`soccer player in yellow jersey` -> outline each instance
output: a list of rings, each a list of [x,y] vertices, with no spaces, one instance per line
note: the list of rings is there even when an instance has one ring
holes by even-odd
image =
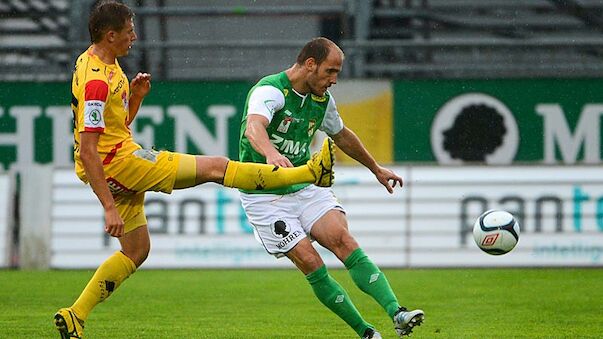
[[[117,57],[126,56],[136,38],[133,22],[133,13],[126,5],[113,1],[101,3],[92,10],[89,20],[89,28],[92,45],[77,58],[72,83],[72,108],[74,116],[74,153],[76,174],[82,181],[89,183],[104,209],[105,231],[120,241],[121,248],[101,264],[79,297],[71,307],[59,309],[54,318],[55,325],[62,338],[82,338],[85,321],[94,307],[111,295],[113,291],[145,261],[150,249],[150,242],[146,219],[143,207],[145,191],[157,191],[169,193],[174,189],[187,188],[207,182],[216,182],[228,187],[247,189],[272,189],[298,183],[314,183],[320,186],[331,186],[333,178],[333,141],[327,140],[320,151],[305,165],[293,168],[283,168],[273,165],[235,162],[220,156],[196,156],[165,151],[145,150],[133,141],[129,126],[135,117],[144,98],[151,89],[151,75],[139,72],[130,83],[119,65]]]

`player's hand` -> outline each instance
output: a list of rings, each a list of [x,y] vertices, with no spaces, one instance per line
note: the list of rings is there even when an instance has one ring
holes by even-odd
[[[120,237],[124,235],[124,223],[117,210],[115,207],[105,210],[105,232],[110,235],[114,237]]]
[[[403,187],[403,179],[392,171],[392,170],[379,166],[377,171],[374,173],[377,179],[388,191],[391,195],[393,192],[393,188],[399,185],[399,187]]]
[[[151,75],[147,73],[143,73],[139,72],[132,80],[130,86],[131,96],[137,96],[141,98],[145,97],[150,91],[151,87]]]
[[[294,167],[290,160],[289,159],[278,152],[274,151],[276,152],[270,154],[266,156],[266,163],[269,164],[278,166],[283,167]]]

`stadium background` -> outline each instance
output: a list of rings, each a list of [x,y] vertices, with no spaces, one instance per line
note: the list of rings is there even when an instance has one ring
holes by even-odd
[[[140,70],[153,73],[153,87],[132,129],[141,145],[192,153],[219,154],[236,158],[239,123],[247,90],[259,77],[286,69],[307,39],[323,35],[339,43],[347,55],[340,81],[332,90],[346,124],[356,131],[379,161],[397,170],[405,178],[406,188],[389,197],[365,170],[339,153],[336,192],[349,212],[351,229],[378,264],[388,267],[539,266],[601,266],[603,262],[603,176],[601,172],[601,116],[603,112],[602,1],[509,0],[505,1],[448,0],[396,1],[230,1],[140,0],[126,2],[135,10],[138,39],[129,56],[119,61],[129,76]],[[70,73],[74,57],[87,47],[86,14],[93,1],[41,0],[6,0],[0,6],[0,267],[49,268],[95,268],[118,244],[102,233],[102,212],[90,190],[78,182],[72,172],[69,99]],[[255,242],[239,206],[236,191],[209,185],[170,195],[149,194],[147,204],[154,249],[145,267],[292,267],[286,260],[274,261]],[[504,257],[488,257],[473,245],[469,231],[476,216],[486,208],[505,208],[521,219],[522,236],[517,249]],[[338,264],[327,253],[327,263]]]

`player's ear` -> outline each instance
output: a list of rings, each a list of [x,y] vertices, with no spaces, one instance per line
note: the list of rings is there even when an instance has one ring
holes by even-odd
[[[109,30],[106,34],[107,41],[112,42],[116,41],[115,40],[115,31],[111,30]]]
[[[317,66],[317,64],[315,58],[311,57],[307,59],[306,59],[304,63],[304,66],[310,71],[314,71]]]

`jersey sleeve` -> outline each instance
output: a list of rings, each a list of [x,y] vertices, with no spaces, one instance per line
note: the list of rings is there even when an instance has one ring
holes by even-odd
[[[323,121],[319,129],[323,131],[329,135],[334,135],[338,133],[342,130],[344,126],[343,121],[338,113],[335,101],[332,95],[329,96],[329,100]]]
[[[80,128],[80,132],[96,132],[103,133],[105,127],[104,112],[109,90],[108,82],[98,79],[91,80],[85,84],[84,95],[83,120],[83,124]]]
[[[264,85],[265,86],[260,86],[254,89],[251,94],[248,101],[247,114],[256,114],[261,115],[267,118],[269,122],[271,121],[275,112],[283,108],[285,103],[285,98],[282,92],[274,86]]]

